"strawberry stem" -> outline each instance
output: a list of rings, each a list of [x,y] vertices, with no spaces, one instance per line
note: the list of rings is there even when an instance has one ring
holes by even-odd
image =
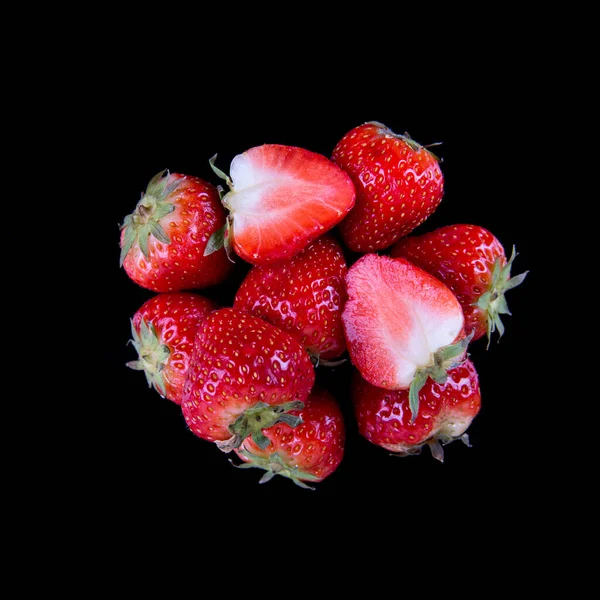
[[[247,409],[229,426],[229,430],[232,434],[231,439],[215,441],[221,451],[228,453],[240,446],[244,439],[251,437],[258,447],[264,450],[270,445],[270,440],[264,435],[263,430],[271,427],[277,423],[284,423],[295,429],[302,421],[300,416],[287,414],[291,411],[304,408],[304,403],[300,401],[292,401],[277,405],[270,405],[264,402],[259,402]]]
[[[304,489],[314,490],[315,488],[308,485],[301,480],[316,481],[320,481],[317,477],[309,473],[301,471],[296,467],[293,467],[285,463],[284,459],[276,452],[272,453],[267,457],[260,457],[252,453],[245,449],[241,449],[239,452],[248,462],[237,465],[230,460],[230,462],[234,467],[243,469],[256,468],[260,468],[266,471],[258,482],[261,484],[268,482],[276,475],[280,475],[289,478],[298,486]]]

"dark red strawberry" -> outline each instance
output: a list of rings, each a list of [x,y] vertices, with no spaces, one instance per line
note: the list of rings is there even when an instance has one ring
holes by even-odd
[[[204,288],[222,282],[231,271],[232,265],[223,249],[208,257],[203,254],[212,234],[225,224],[225,215],[217,189],[209,183],[196,177],[163,171],[151,180],[132,214],[125,217],[121,230],[121,264],[130,278],[141,286],[156,292],[162,292]]]
[[[392,390],[410,389],[411,410],[415,419],[418,412],[419,391],[429,377],[440,383],[446,380],[446,372],[464,358],[469,338],[464,336],[463,325],[464,319],[461,307],[451,290],[437,279],[405,260],[367,253],[349,268],[346,278],[348,297],[342,316],[349,353],[353,364],[367,381],[376,386]]]
[[[230,191],[221,199],[228,212],[228,225],[211,242],[208,252],[225,244],[243,259],[255,265],[260,265],[292,257],[340,222],[354,205],[355,191],[350,178],[326,157],[302,148],[273,144],[268,144],[252,148],[234,158],[231,164],[229,177],[214,166],[214,156],[211,163],[216,173],[227,181]]]
[[[504,326],[499,315],[510,314],[504,295],[509,290],[521,284],[528,272],[512,277],[510,273],[513,261],[517,255],[513,247],[511,259],[507,261],[504,249],[498,239],[490,232],[482,227],[468,224],[458,224],[442,227],[419,236],[410,236],[399,241],[391,250],[391,257],[403,257],[438,278],[454,292],[463,309],[465,317],[465,331],[474,331],[473,341],[487,335],[489,344],[493,332],[497,330],[500,338],[504,332]]]
[[[235,299],[234,307],[258,316],[295,335],[312,356],[326,361],[340,357],[346,348],[341,315],[346,298],[345,281],[347,266],[341,246],[331,235],[325,234],[293,258],[270,265],[252,267],[238,289]]]
[[[462,364],[451,369],[445,383],[437,383],[430,379],[425,384],[419,393],[420,401],[419,415],[412,422],[408,390],[391,391],[374,386],[363,379],[357,371],[353,372],[351,394],[359,432],[372,443],[402,456],[419,453],[424,445],[428,445],[434,457],[443,462],[443,445],[459,438],[469,446],[469,436],[465,433],[480,409],[481,397],[477,373],[471,360],[467,359]]]
[[[239,446],[250,435],[259,446],[266,447],[270,442],[261,431],[283,421],[294,428],[301,420],[288,412],[301,408],[314,383],[315,373],[308,354],[295,338],[266,321],[233,308],[222,308],[211,313],[202,321],[197,332],[189,368],[187,373],[182,406],[184,418],[191,431],[201,438],[215,443],[226,453]]]
[[[302,423],[294,428],[284,423],[280,423],[268,429],[263,430],[263,434],[269,439],[270,443],[265,449],[256,444],[251,438],[247,438],[235,452],[244,462],[239,468],[260,468],[266,471],[258,483],[267,482],[276,475],[288,477],[301,487],[313,489],[304,482],[320,482],[334,472],[340,464],[344,456],[345,433],[344,421],[339,405],[330,393],[323,389],[313,391],[306,399],[304,408],[290,413],[301,419]]]
[[[352,129],[337,144],[332,155],[332,160],[350,175],[356,190],[356,204],[339,227],[344,242],[351,250],[359,252],[371,252],[389,247],[424,221],[438,206],[444,193],[444,178],[437,158],[425,147],[417,143],[406,134],[398,135],[381,123],[369,122]]]
[[[156,295],[148,300],[136,311],[131,322],[132,332],[132,343],[138,353],[139,359],[126,364],[130,368],[144,371],[149,386],[153,386],[160,395],[181,405],[185,376],[189,365],[195,334],[200,322],[208,313],[218,308],[214,302],[198,294],[186,292],[174,292]]]

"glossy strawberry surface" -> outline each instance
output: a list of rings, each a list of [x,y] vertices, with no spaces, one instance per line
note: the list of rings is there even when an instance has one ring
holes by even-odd
[[[234,307],[262,318],[295,335],[303,346],[314,356],[321,359],[335,359],[345,351],[346,347],[341,315],[346,298],[345,278],[347,267],[341,246],[331,235],[325,234],[294,257],[271,266],[252,267],[238,289],[235,298]]]
[[[131,368],[144,371],[149,385],[154,387],[160,395],[169,399],[177,404],[181,404],[185,377],[190,361],[196,329],[203,318],[218,307],[216,303],[200,294],[185,292],[157,294],[145,302],[135,313],[132,319],[132,343],[138,353],[139,359],[126,364]]]
[[[217,189],[211,184],[195,176],[162,172],[152,179],[133,213],[125,218],[121,231],[121,262],[128,276],[138,285],[156,292],[164,292],[200,289],[222,283],[233,269],[223,248],[205,257],[204,252],[208,241],[214,232],[225,224],[225,215]]]
[[[444,178],[438,160],[430,151],[413,140],[407,134],[397,135],[382,123],[370,122],[354,128],[342,137],[332,153],[332,160],[350,175],[356,190],[356,201],[354,207],[339,227],[344,242],[351,250],[359,252],[371,252],[387,248],[412,231],[434,212],[441,201],[444,193]]]
[[[264,424],[275,422],[279,416],[271,413],[285,405],[284,413],[295,403],[304,401],[312,388],[315,378],[314,368],[307,353],[295,338],[266,321],[233,308],[223,308],[212,312],[202,321],[196,335],[191,360],[187,374],[182,405],[184,418],[191,431],[202,439],[217,442],[227,442],[226,451],[230,451],[248,435],[261,430],[261,419]],[[239,428],[234,432],[233,425],[237,422]],[[249,424],[246,417],[256,420]]]
[[[317,388],[306,398],[304,408],[291,413],[301,418],[302,422],[293,428],[284,423],[278,424],[263,432],[271,443],[266,449],[262,449],[249,437],[235,452],[248,466],[257,467],[266,470],[261,482],[267,481],[277,474],[288,477],[303,488],[302,482],[319,482],[332,474],[338,467],[343,459],[345,440],[345,425],[339,404],[331,394],[322,388]]]

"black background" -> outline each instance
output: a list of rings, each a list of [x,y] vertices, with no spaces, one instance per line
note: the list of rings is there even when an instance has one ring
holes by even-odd
[[[485,75],[474,69],[446,84],[430,76],[427,86],[416,90],[378,79],[368,89],[360,78],[330,73],[324,78],[314,78],[309,63],[281,80],[264,74],[258,83],[248,73],[241,79],[225,76],[217,83],[185,70],[150,82],[128,76],[135,71],[123,67],[110,88],[97,87],[103,106],[84,118],[85,133],[110,152],[96,152],[90,173],[105,173],[101,209],[94,219],[98,228],[94,258],[98,279],[93,282],[93,301],[97,307],[102,377],[89,426],[98,429],[89,454],[88,491],[102,506],[103,522],[120,521],[144,530],[149,517],[156,528],[185,530],[187,519],[219,519],[235,525],[240,510],[272,525],[298,511],[307,522],[316,519],[330,526],[369,528],[357,515],[377,515],[377,529],[415,520],[428,526],[444,512],[459,524],[485,522],[487,528],[498,526],[507,515],[533,511],[523,493],[523,473],[528,471],[532,456],[521,451],[524,434],[523,418],[535,387],[526,369],[535,336],[535,209],[531,186],[517,152],[514,115],[507,109],[519,99],[501,68]],[[129,344],[131,316],[153,293],[136,286],[119,267],[119,223],[131,212],[150,178],[163,169],[196,175],[218,184],[207,160],[218,152],[217,164],[226,172],[233,156],[263,142],[297,145],[329,156],[340,137],[354,126],[369,120],[381,121],[397,132],[407,132],[421,144],[441,143],[434,151],[442,160],[446,194],[437,211],[415,233],[424,232],[443,225],[462,222],[483,225],[495,234],[509,253],[514,243],[518,252],[513,274],[532,270],[525,284],[506,295],[513,316],[505,317],[506,334],[486,352],[484,339],[473,344],[470,352],[480,377],[482,409],[469,430],[471,449],[458,442],[446,446],[444,464],[433,459],[426,448],[421,455],[399,459],[358,436],[348,399],[349,365],[329,370],[319,369],[318,379],[338,398],[346,417],[347,437],[345,458],[336,472],[309,492],[280,477],[259,486],[260,471],[235,469],[215,446],[197,438],[185,426],[180,408],[147,388],[143,375],[124,366],[136,353]],[[229,306],[246,268],[239,258],[235,273],[226,284],[201,292]],[[494,504],[497,517],[490,520],[490,505]]]

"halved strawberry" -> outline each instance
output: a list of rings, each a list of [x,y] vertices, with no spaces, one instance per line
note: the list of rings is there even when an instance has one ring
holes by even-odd
[[[229,212],[226,227],[213,236],[206,253],[216,250],[223,245],[233,249],[237,255],[251,264],[260,265],[294,256],[314,240],[339,223],[354,205],[355,193],[354,186],[349,176],[325,156],[297,147],[273,144],[267,144],[252,148],[235,157],[231,164],[229,177],[213,165],[216,157],[210,160],[213,168],[218,175],[227,181],[230,190],[222,199],[223,204]]]
[[[265,448],[258,446],[251,438],[247,438],[235,452],[245,462],[239,468],[257,467],[266,471],[259,483],[267,482],[276,475],[288,477],[300,487],[313,489],[304,482],[319,482],[333,473],[341,462],[344,454],[345,432],[344,420],[340,407],[331,394],[322,388],[317,388],[306,398],[304,408],[289,413],[303,420],[295,429],[283,422],[262,432],[271,443]]]
[[[346,277],[348,297],[342,316],[348,348],[352,362],[366,380],[379,387],[394,390],[410,388],[410,404],[414,419],[418,412],[418,393],[429,377],[440,383],[445,381],[447,371],[463,359],[470,337],[464,337],[462,308],[451,290],[436,278],[405,260],[367,253],[351,266]]]
[[[191,431],[199,437],[216,443],[221,450],[228,452],[239,446],[246,437],[251,436],[258,445],[264,448],[270,443],[261,431],[283,421],[293,427],[301,420],[288,412],[301,408],[314,383],[315,373],[308,354],[295,338],[266,321],[233,308],[222,308],[211,313],[201,322],[196,335],[189,367],[187,372],[182,403],[183,416]]]
[[[401,456],[419,453],[424,445],[428,445],[434,457],[443,462],[443,445],[458,439],[469,445],[469,439],[466,431],[479,411],[481,404],[481,396],[477,372],[471,360],[467,359],[460,365],[455,367],[448,372],[448,377],[444,383],[437,383],[429,379],[419,393],[421,406],[417,419],[411,420],[409,394],[407,390],[388,390],[374,386],[361,377],[357,370],[353,372],[351,394],[359,432],[372,443]]]
[[[325,234],[295,256],[272,265],[256,266],[251,268],[236,293],[234,307],[264,319],[293,334],[318,362],[328,362],[341,356],[346,348],[341,316],[346,297],[345,278],[347,267],[342,248],[333,235]]]

